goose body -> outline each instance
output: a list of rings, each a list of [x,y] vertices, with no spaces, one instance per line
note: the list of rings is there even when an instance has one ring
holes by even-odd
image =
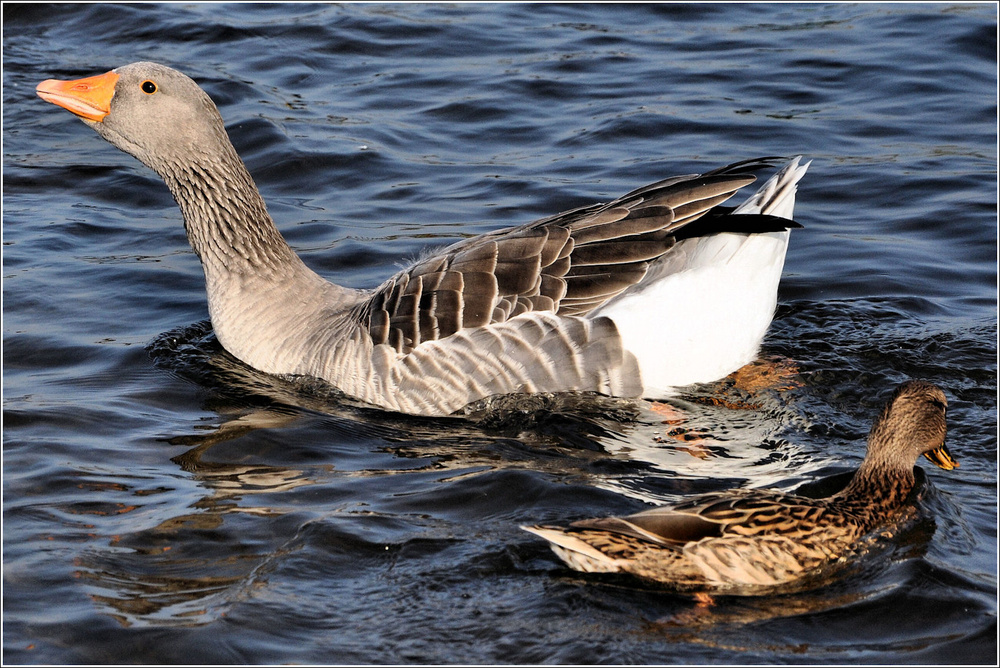
[[[629,516],[580,520],[567,526],[535,526],[522,528],[547,540],[555,553],[570,567],[585,572],[627,573],[683,591],[752,595],[773,591],[775,587],[791,586],[850,556],[868,535],[894,520],[909,501],[914,484],[914,464],[921,453],[945,471],[958,466],[944,447],[946,399],[942,391],[931,383],[910,380],[899,387],[873,424],[864,461],[845,488],[829,497],[819,499],[764,489],[737,489],[699,496],[672,506],[661,506]]]
[[[320,377],[354,398],[391,410],[424,415],[448,415],[473,402],[496,394],[583,391],[629,397],[664,398],[689,383],[714,381],[754,360],[772,318],[789,236],[796,186],[809,165],[792,158],[744,203],[734,209],[721,204],[756,179],[751,172],[770,166],[774,159],[748,160],[701,174],[667,178],[607,203],[583,207],[534,222],[464,240],[420,260],[370,292],[342,287],[321,278],[301,261],[278,232],[253,181],[230,142],[215,104],[193,80],[171,68],[141,61],[86,80],[41,82],[36,89],[41,98],[70,110],[112,144],[139,159],[163,178],[181,209],[188,238],[204,269],[211,321],[218,340],[231,354],[262,372]]]

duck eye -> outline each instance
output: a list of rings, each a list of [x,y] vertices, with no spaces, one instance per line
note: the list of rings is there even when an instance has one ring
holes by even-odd
[[[144,93],[148,94],[152,94],[157,91],[157,87],[155,83],[149,80],[145,80],[141,85],[141,88]]]

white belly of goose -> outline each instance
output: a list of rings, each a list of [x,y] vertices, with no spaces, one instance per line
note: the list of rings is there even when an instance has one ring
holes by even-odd
[[[750,235],[722,234],[681,242],[663,262],[664,266],[651,268],[666,276],[619,298],[596,313],[609,317],[618,327],[625,349],[636,356],[642,376],[643,394],[646,398],[664,398],[676,393],[676,388],[693,383],[709,382],[723,377],[754,360],[772,319],[789,233],[783,232]]]
[[[594,312],[611,318],[618,328],[625,348],[636,356],[642,376],[644,398],[665,398],[675,394],[678,387],[720,379],[754,360],[773,317],[790,234],[786,231],[748,234],[723,233],[681,241],[653,266],[645,280]],[[797,157],[771,178],[760,189],[734,210],[733,214],[764,214],[790,219],[793,215],[797,185],[810,164],[800,165]]]

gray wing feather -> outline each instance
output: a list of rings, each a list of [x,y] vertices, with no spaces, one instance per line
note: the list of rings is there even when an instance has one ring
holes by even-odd
[[[645,278],[649,265],[668,253],[675,243],[673,233],[705,214],[756,179],[748,170],[768,165],[767,159],[734,164],[707,174],[675,177],[642,187],[610,203],[582,207],[524,225],[461,241],[401,272],[378,288],[358,312],[360,324],[367,328],[374,344],[387,344],[401,354],[410,353],[426,342],[441,340],[469,328],[505,322],[527,312],[551,312],[563,316],[584,316]]]
[[[634,356],[623,349],[614,323],[603,317],[588,319],[558,316],[550,312],[539,311],[489,327],[465,328],[444,339],[426,342],[405,355],[377,353],[385,346],[376,347],[374,370],[381,396],[396,404],[392,408],[413,413],[449,414],[474,401],[497,394],[558,392],[573,388],[620,396],[636,396],[641,390],[640,374]]]

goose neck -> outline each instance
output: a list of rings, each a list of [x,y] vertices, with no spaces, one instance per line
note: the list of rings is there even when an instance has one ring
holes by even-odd
[[[232,147],[214,155],[197,155],[182,162],[170,163],[157,170],[166,182],[181,210],[189,241],[207,271],[211,268],[223,268],[231,272],[250,273],[278,269],[290,263],[297,264],[297,258],[273,223],[265,204],[250,175]]]

